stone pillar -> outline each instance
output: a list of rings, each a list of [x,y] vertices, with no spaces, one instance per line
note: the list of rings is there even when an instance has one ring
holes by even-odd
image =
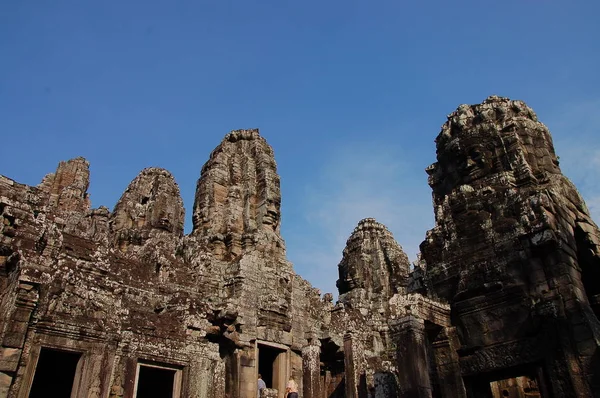
[[[256,363],[257,365],[256,357],[257,353],[254,348],[247,348],[239,352],[238,351],[239,369],[239,398],[255,398],[257,395],[257,374]]]
[[[392,322],[392,336],[396,349],[397,364],[400,392],[399,397],[404,398],[432,398],[432,390],[429,373],[428,355],[427,357],[425,328],[424,321],[413,316],[408,316]]]
[[[210,393],[207,395],[213,398],[226,398],[226,386],[225,388],[226,380],[226,370],[225,361],[213,360],[211,368],[212,368],[212,375],[213,375],[210,387]],[[190,396],[194,396],[191,393]]]
[[[352,342],[352,335],[348,332],[344,337],[344,353],[345,381],[345,398],[358,398],[357,384],[358,380],[355,376],[355,368],[353,351]]]
[[[328,394],[327,394],[329,386],[331,382],[331,372],[327,369],[321,377],[321,394],[320,398],[328,398]]]
[[[288,366],[289,362],[288,357],[288,351],[281,351],[277,356],[273,364],[273,383],[272,388],[278,390],[280,398],[285,398],[285,390],[288,380]]]
[[[200,397],[223,398],[226,396],[225,385],[225,365],[224,361],[220,361],[204,357],[197,355],[195,360],[189,364],[189,368],[186,386],[182,386],[182,393],[181,397],[187,396],[192,397]]]
[[[440,385],[444,390],[444,398],[466,398],[466,391],[461,374],[458,354],[457,351],[459,344],[456,328],[449,327],[440,332],[440,337],[431,342],[432,349]]]
[[[321,394],[320,389],[320,342],[316,339],[310,339],[309,344],[302,349],[303,380],[303,398],[320,398]]]
[[[114,347],[105,347],[105,348],[94,350],[88,353],[83,364],[84,368],[79,381],[80,388],[77,394],[78,397],[95,398],[106,397],[111,391],[110,381],[112,373],[112,368],[115,356],[113,352]]]
[[[297,383],[299,388],[299,396],[302,397],[304,396],[303,369],[302,371],[303,364],[302,362],[301,347],[296,351],[290,349],[290,366],[288,376],[292,376]],[[284,387],[282,396],[285,398],[285,389]],[[285,382],[287,383],[288,379],[286,378]]]
[[[366,380],[362,362],[363,354],[361,345],[351,333],[347,333],[344,337],[344,356],[345,378],[345,398],[366,398]]]
[[[0,350],[0,389],[9,396],[15,396],[18,394],[24,394],[28,390],[34,374],[34,366],[29,365],[32,359],[30,354],[32,346],[31,343],[31,334],[26,342],[27,332],[32,314],[38,303],[39,297],[39,287],[35,284],[23,281],[19,281],[13,311],[6,323],[6,329],[3,338]]]

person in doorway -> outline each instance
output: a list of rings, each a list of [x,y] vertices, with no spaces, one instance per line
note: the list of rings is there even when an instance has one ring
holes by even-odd
[[[298,398],[298,387],[292,376],[290,376],[289,380],[286,387],[286,397],[289,398]]]
[[[258,374],[258,385],[257,394],[257,398],[260,398],[261,394],[262,389],[266,389],[266,384],[262,379],[262,378],[261,374]]]

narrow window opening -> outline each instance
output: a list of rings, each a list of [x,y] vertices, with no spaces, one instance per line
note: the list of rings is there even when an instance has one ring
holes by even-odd
[[[181,369],[167,366],[162,366],[149,363],[145,364],[139,363],[138,368],[137,381],[135,393],[135,398],[180,398]]]
[[[40,354],[35,372],[33,381],[29,396],[31,398],[39,398],[51,396],[55,398],[70,398],[72,393],[74,382],[76,376],[77,366],[81,358],[81,353],[76,353],[42,348]]]

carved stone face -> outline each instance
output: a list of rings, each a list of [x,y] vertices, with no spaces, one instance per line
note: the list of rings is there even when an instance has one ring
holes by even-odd
[[[479,174],[485,175],[489,174],[494,163],[491,161],[492,153],[488,151],[481,145],[478,144],[468,150],[464,167],[465,172],[472,176],[476,179]]]
[[[376,297],[385,302],[402,287],[406,285],[410,266],[408,258],[386,227],[375,220],[370,218],[361,220],[348,240],[343,253],[343,257],[338,266],[339,274],[337,285],[340,295],[358,288],[366,289],[368,295]]]
[[[495,165],[502,164],[497,158],[495,151],[489,148],[490,145],[486,145],[479,142],[473,142],[475,137],[470,137],[471,139],[464,141],[460,139],[445,152],[449,154],[443,157],[437,165],[441,178],[449,180],[451,186],[454,188],[464,184],[472,184],[500,171]]]
[[[555,179],[549,177],[560,173],[548,130],[523,102],[497,98],[492,98],[479,105],[461,107],[449,117],[436,141],[438,162],[428,169],[435,205],[436,226],[421,249],[433,274],[444,275],[445,268],[434,269],[436,264],[445,262],[453,264],[450,271],[458,281],[454,292],[444,291],[443,296],[452,297],[457,293],[474,295],[492,291],[499,286],[520,285],[529,277],[522,272],[522,261],[517,254],[522,248],[517,237],[528,235],[547,228],[549,219],[542,204],[548,202],[535,193]],[[445,289],[440,281],[440,291]]]
[[[266,213],[262,220],[263,224],[272,226],[276,230],[279,224],[280,214],[280,210],[279,205],[276,201],[272,199],[268,199],[266,202]]]
[[[430,176],[429,182],[436,196],[445,196],[463,185],[469,185],[475,189],[489,186],[493,188],[508,187],[544,181],[548,175],[560,172],[550,136],[546,127],[539,122],[531,110],[521,102],[498,99],[494,99],[474,107],[461,107],[449,117],[436,141],[437,145],[438,162],[429,167],[427,171]]]
[[[133,229],[139,232],[143,230],[147,232],[154,230],[166,231],[178,235],[183,234],[184,211],[179,189],[170,173],[164,170],[156,168],[149,168],[142,171],[131,183],[117,204],[112,216],[112,228],[113,232]]]

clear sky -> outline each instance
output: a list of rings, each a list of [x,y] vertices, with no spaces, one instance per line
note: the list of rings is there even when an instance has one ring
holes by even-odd
[[[229,130],[258,127],[274,149],[282,182],[282,232],[295,270],[325,292],[334,290],[338,264],[345,241],[361,218],[374,217],[388,226],[413,261],[427,229],[433,226],[431,196],[424,168],[436,160],[434,140],[447,115],[462,103],[479,103],[492,93],[526,101],[552,132],[563,171],[577,184],[598,222],[600,218],[600,1],[555,0],[459,1],[246,0],[180,1],[130,0],[6,0],[0,2],[0,174],[34,186],[62,160],[84,155],[91,163],[91,204],[112,208],[129,183],[143,167],[156,166],[171,170],[180,186],[186,209],[186,231],[191,230],[191,212],[196,181],[211,151]]]

